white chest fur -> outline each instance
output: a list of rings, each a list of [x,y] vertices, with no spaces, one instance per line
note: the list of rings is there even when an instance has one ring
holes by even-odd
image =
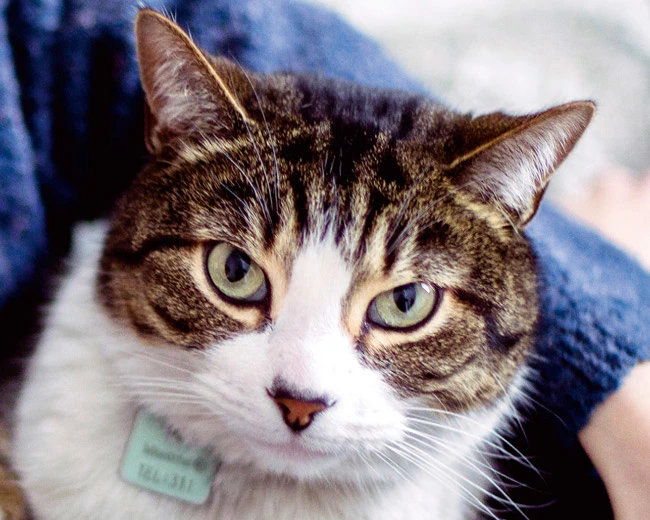
[[[139,403],[131,395],[116,375],[120,348],[135,341],[128,332],[117,329],[96,304],[93,290],[99,247],[104,233],[99,225],[79,230],[72,272],[64,281],[31,366],[16,414],[14,461],[38,519],[95,519],[99,520],[180,518],[213,519],[394,519],[443,518],[447,520],[465,518],[481,486],[466,485],[470,459],[477,440],[492,430],[500,413],[492,411],[472,420],[471,432],[446,454],[444,450],[431,454],[414,445],[400,451],[399,427],[389,451],[365,462],[366,470],[352,471],[353,478],[337,481],[335,471],[325,464],[321,473],[283,476],[283,463],[277,461],[259,462],[265,455],[248,460],[241,456],[228,457],[229,445],[233,452],[245,451],[239,438],[223,440],[219,445],[225,460],[215,479],[211,496],[205,505],[196,506],[155,494],[124,482],[120,476],[120,465]],[[196,429],[191,434],[200,439],[220,425],[216,421],[210,428]],[[170,416],[178,416],[189,402],[169,407]],[[392,461],[391,452],[411,455]],[[384,406],[380,398],[373,406]],[[472,475],[472,479],[483,480],[482,476]]]

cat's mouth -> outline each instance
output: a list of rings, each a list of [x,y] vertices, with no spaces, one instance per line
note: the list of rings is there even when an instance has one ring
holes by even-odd
[[[256,447],[266,455],[278,460],[278,462],[293,463],[302,463],[333,460],[337,457],[335,453],[316,448],[301,438],[296,436],[288,442],[271,442],[256,438],[250,437],[249,441]]]

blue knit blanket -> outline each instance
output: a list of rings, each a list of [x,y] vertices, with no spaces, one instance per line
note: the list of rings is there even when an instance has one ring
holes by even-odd
[[[3,15],[0,21],[0,311],[21,295],[53,250],[64,249],[71,225],[77,220],[99,217],[143,163],[142,98],[133,47],[132,24],[137,8],[133,0],[0,0]],[[532,418],[541,414],[562,448],[575,449],[575,435],[586,423],[593,408],[618,386],[633,365],[650,356],[650,276],[638,264],[591,232],[544,204],[528,231],[539,260],[542,313],[536,359],[537,385]],[[201,46],[214,53],[223,54],[256,71],[288,70],[317,72],[381,87],[424,90],[382,54],[380,49],[328,11],[289,0],[186,0],[149,2],[152,7],[171,12]]]

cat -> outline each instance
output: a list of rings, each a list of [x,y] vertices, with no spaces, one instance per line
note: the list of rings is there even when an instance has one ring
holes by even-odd
[[[534,215],[552,173],[582,135],[594,112],[594,103],[581,100],[522,117],[496,113],[478,117],[455,113],[419,95],[371,88],[334,79],[290,73],[258,74],[200,50],[174,22],[150,9],[141,9],[136,20],[136,46],[146,104],[145,142],[152,158],[117,202],[109,221],[82,225],[76,230],[70,272],[62,281],[17,403],[11,457],[36,519],[92,518],[97,519],[461,519],[490,514],[482,499],[495,480],[484,452],[499,448],[498,437],[512,415],[512,403],[526,394],[526,359],[533,344],[538,311],[535,258],[522,230]],[[199,475],[207,475],[203,497],[190,495]],[[195,451],[167,451],[168,443]],[[163,471],[163,464],[174,464],[179,473]],[[494,498],[508,502],[499,487]],[[143,464],[143,452],[157,461]]]

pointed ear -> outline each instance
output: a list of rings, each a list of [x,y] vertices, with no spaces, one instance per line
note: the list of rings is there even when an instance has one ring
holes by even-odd
[[[166,142],[174,136],[185,135],[197,130],[204,131],[207,126],[212,130],[231,127],[238,120],[247,119],[247,115],[230,86],[223,80],[226,75],[232,81],[232,75],[242,75],[235,65],[225,60],[218,61],[224,71],[218,71],[216,61],[211,61],[176,24],[154,10],[144,9],[139,12],[135,22],[136,46],[141,79],[146,98],[145,135],[148,150],[154,154],[160,151]]]
[[[508,223],[523,228],[535,214],[553,172],[569,153],[585,130],[595,111],[595,104],[590,101],[580,101],[562,105],[531,116],[515,117],[494,114],[475,119],[471,124],[470,132],[475,131],[484,139],[480,144],[454,161],[450,166],[455,183],[461,189],[472,194],[482,202],[498,207],[507,217]]]

